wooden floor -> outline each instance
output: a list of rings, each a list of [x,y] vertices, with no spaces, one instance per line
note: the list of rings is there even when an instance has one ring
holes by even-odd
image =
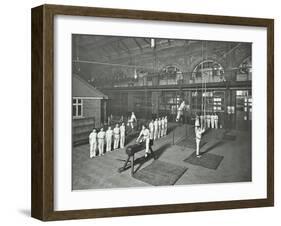
[[[236,182],[251,181],[251,133],[244,131],[230,131],[237,136],[235,140],[223,140],[222,137],[225,132],[223,129],[211,129],[204,135],[204,139],[207,143],[203,146],[201,151],[207,151],[213,154],[224,156],[223,160],[216,170],[208,169],[203,167],[190,164],[183,161],[194,152],[194,148],[186,147],[177,145],[179,141],[187,137],[194,137],[194,129],[188,125],[177,126],[176,124],[169,124],[170,132],[166,137],[161,138],[154,143],[153,148],[158,159],[166,162],[188,167],[188,169],[176,183],[176,185],[208,183]],[[91,189],[116,188],[135,187],[152,186],[132,177],[129,169],[121,173],[117,172],[119,168],[122,167],[127,156],[124,149],[120,149],[106,154],[106,155],[94,158],[89,158],[89,145],[84,145],[73,148],[72,161],[72,190]],[[135,161],[140,162],[135,166],[135,170],[139,170],[153,162],[152,158],[145,161]],[[143,157],[144,150],[136,154],[136,159]]]

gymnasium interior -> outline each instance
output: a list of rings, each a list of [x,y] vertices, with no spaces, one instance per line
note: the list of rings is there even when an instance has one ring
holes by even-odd
[[[197,184],[251,182],[252,176],[251,146],[252,96],[252,43],[221,41],[169,39],[165,38],[109,36],[72,34],[72,185],[73,190],[157,186],[184,185]],[[98,131],[123,122],[126,126],[125,147],[112,151],[101,156],[90,158],[89,151],[89,135],[94,128]],[[155,156],[144,157],[144,149],[135,153],[126,166],[128,155],[126,150],[135,143],[142,125],[147,125],[153,119],[166,116],[168,120],[167,135],[155,140],[152,146]],[[201,159],[196,159],[194,155],[196,145],[194,128],[196,116],[205,116],[208,115],[218,115],[217,129],[208,125],[200,143]],[[133,130],[127,122],[133,111],[137,117]],[[184,101],[186,106],[179,121],[175,121],[180,105]]]

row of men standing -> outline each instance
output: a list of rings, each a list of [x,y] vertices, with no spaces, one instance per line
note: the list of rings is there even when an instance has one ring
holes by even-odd
[[[149,124],[150,138],[151,139],[156,140],[166,135],[167,135],[167,125],[168,123],[167,116],[163,117],[157,118],[155,120],[151,120]]]
[[[108,152],[112,151],[112,144],[113,146],[113,150],[115,150],[119,148],[124,148],[125,144],[125,136],[126,130],[125,125],[123,122],[119,128],[119,124],[116,124],[114,129],[112,130],[111,126],[108,127],[107,131],[104,131],[103,127],[102,129],[101,127],[99,132],[95,129],[91,132],[89,136],[90,152],[90,158],[96,157],[97,156],[101,156]],[[106,145],[106,150],[105,148]]]
[[[202,114],[199,116],[200,120],[201,127],[212,128],[218,129],[219,122],[219,118],[217,114],[213,113],[214,114],[208,114],[204,115]]]

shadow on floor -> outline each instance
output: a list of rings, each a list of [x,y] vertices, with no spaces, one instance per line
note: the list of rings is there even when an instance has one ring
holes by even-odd
[[[223,141],[218,141],[216,142],[212,145],[205,149],[205,150],[199,153],[204,154],[211,151],[213,149],[219,146],[220,146],[226,142]]]
[[[138,166],[135,170],[134,172],[136,172],[141,168],[144,163],[154,158],[155,160],[160,158],[163,153],[172,145],[170,144],[166,144],[162,146],[158,149],[159,150],[154,151],[154,156],[151,154],[146,158],[143,156],[135,160],[135,165],[139,164],[138,165]]]

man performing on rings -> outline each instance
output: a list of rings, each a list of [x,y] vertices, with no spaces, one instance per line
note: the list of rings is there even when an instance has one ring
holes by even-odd
[[[186,107],[185,101],[183,99],[183,101],[180,105],[177,112],[176,122],[178,122],[180,119],[181,118],[183,117],[183,112]]]
[[[139,143],[144,142],[145,142],[145,159],[148,155],[149,150],[151,153],[152,154],[154,155],[153,151],[151,147],[153,145],[153,141],[154,140],[150,139],[150,132],[148,128],[147,129],[145,125],[144,126],[143,124],[142,129],[136,141]]]

